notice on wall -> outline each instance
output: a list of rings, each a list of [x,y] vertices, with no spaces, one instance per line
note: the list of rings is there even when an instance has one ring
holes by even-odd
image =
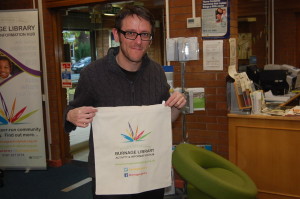
[[[0,11],[0,102],[0,168],[11,169],[46,169],[46,164],[43,116],[41,82],[39,39],[38,14],[38,10],[24,10],[16,11]]]
[[[206,70],[223,70],[223,40],[207,40],[203,41],[203,69]]]
[[[237,53],[236,51],[237,47],[236,42],[236,38],[231,38],[229,39],[230,53],[230,65],[237,65]]]
[[[202,5],[202,36],[204,39],[207,38],[220,38],[218,39],[224,38],[228,38],[230,34],[229,27],[230,29],[230,11],[229,0],[203,0]]]
[[[61,72],[62,84],[62,88],[72,88],[71,71],[71,62],[62,62],[61,65]]]

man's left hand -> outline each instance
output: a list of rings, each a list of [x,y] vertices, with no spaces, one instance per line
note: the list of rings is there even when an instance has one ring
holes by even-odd
[[[186,103],[186,99],[184,95],[184,94],[181,93],[177,91],[175,91],[166,102],[165,105],[170,107],[174,107],[180,110],[180,109],[184,107]]]

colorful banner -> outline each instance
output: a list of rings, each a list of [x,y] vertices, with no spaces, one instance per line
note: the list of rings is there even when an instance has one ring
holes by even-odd
[[[13,169],[45,169],[46,165],[44,132],[41,81],[39,39],[38,14],[37,10],[18,10],[13,11],[0,11],[0,105],[0,168]]]
[[[203,39],[214,39],[218,38],[219,39],[229,38],[230,34],[230,30],[229,32],[230,26],[230,9],[229,0],[203,0],[202,5],[202,35]]]

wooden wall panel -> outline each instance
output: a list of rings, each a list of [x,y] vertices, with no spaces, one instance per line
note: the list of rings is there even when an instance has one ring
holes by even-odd
[[[264,15],[266,11],[265,4],[266,1],[264,0],[238,0],[238,16],[241,17],[249,16]]]
[[[291,117],[258,116],[230,114],[229,117],[229,159],[247,173],[255,183],[259,190],[258,199],[293,199],[300,198],[300,172],[298,168],[300,165],[300,159],[294,157],[298,157],[300,136],[299,118]]]
[[[50,8],[60,7],[71,6],[77,6],[93,3],[98,3],[107,1],[105,0],[80,0],[82,1],[76,0],[45,0],[45,7]]]
[[[14,1],[13,1],[4,0],[0,1],[0,10],[4,10],[21,9],[30,9],[34,8],[34,5],[32,0],[18,0],[18,2]],[[36,0],[35,0],[36,2],[38,1]]]

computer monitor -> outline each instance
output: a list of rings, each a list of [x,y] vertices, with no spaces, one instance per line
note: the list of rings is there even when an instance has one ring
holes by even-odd
[[[274,96],[275,95],[282,95],[286,94],[289,90],[289,86],[286,80],[288,73],[288,71],[286,70],[263,70],[262,72],[261,70],[259,77],[260,85],[265,92],[271,90]]]

